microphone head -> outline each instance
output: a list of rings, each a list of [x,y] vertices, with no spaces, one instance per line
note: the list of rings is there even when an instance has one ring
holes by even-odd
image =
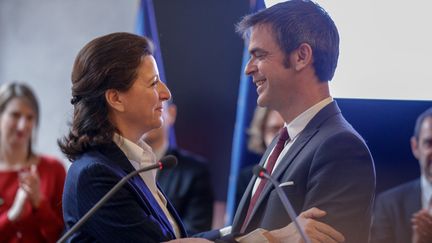
[[[257,165],[253,167],[253,174],[260,178],[264,178],[264,173],[265,175],[266,171],[262,166],[259,165]]]
[[[161,158],[160,163],[160,170],[165,169],[167,169],[172,168],[176,166],[178,162],[177,158],[173,155],[168,155]]]

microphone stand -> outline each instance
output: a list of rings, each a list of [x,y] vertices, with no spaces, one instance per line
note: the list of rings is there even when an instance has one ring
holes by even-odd
[[[263,177],[270,181],[273,186],[274,186],[277,193],[281,201],[292,221],[295,225],[305,243],[311,243],[310,239],[309,238],[305,233],[303,229],[300,225],[296,217],[298,217],[297,216],[289,200],[282,190],[279,186],[279,183],[271,177],[265,169],[259,165],[258,165],[254,167],[254,172],[258,177],[263,178]]]
[[[133,171],[123,178],[109,191],[85,214],[78,222],[57,241],[57,243],[61,243],[65,242],[68,237],[69,237],[79,229],[98,209],[118,191],[129,179],[138,174],[142,172],[150,170],[157,169],[161,170],[165,167],[169,167],[173,166],[177,163],[177,159],[173,156],[166,156],[167,160],[175,160],[172,165],[171,161],[166,161],[169,163],[165,163],[159,162],[153,165],[142,168],[138,170]],[[161,160],[163,161],[165,157]]]

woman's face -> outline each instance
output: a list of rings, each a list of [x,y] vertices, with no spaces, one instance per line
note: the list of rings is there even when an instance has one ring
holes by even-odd
[[[170,99],[171,95],[169,90],[164,83],[160,80],[157,66],[153,56],[145,56],[142,61],[137,71],[137,78],[130,89],[124,92],[119,92],[119,96],[123,103],[124,112],[121,113],[123,125],[122,126],[124,131],[121,130],[123,136],[136,142],[143,134],[153,129],[158,128],[162,125],[163,119],[162,115],[163,107],[162,102]]]
[[[33,130],[36,124],[37,115],[32,107],[25,98],[21,98],[17,97],[10,100],[6,106],[4,111],[0,115],[0,139],[1,144],[6,144],[13,147],[24,147],[28,146],[30,141]]]

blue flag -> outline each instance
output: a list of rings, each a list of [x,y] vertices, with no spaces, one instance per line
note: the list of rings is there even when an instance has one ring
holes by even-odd
[[[153,55],[155,59],[158,66],[159,76],[160,80],[167,84],[161,49],[160,45],[155,12],[154,7],[153,0],[141,0],[139,9],[137,17],[136,30],[136,34],[147,37],[151,39],[154,45],[154,53]],[[171,147],[176,147],[176,141],[175,137],[174,128],[170,126],[170,135],[169,142]]]
[[[153,0],[141,0],[139,11],[137,16],[136,31],[137,35],[145,36],[151,39],[153,42],[155,49],[154,53],[154,57],[158,66],[159,76],[162,81],[166,83],[165,71],[164,68],[161,50],[159,40],[156,18],[154,9]]]
[[[247,128],[252,118],[256,105],[257,94],[256,93],[256,89],[252,81],[252,78],[244,74],[244,71],[250,57],[248,50],[248,40],[245,40],[244,44],[244,48],[241,74],[240,79],[239,94],[238,94],[236,118],[233,138],[231,158],[231,166],[228,186],[229,184],[227,199],[227,224],[231,224],[236,210],[236,193],[238,176],[241,168],[248,164],[252,163],[246,159],[248,153],[246,144],[247,134]],[[254,6],[251,6],[251,14],[265,8],[264,0],[256,0]]]

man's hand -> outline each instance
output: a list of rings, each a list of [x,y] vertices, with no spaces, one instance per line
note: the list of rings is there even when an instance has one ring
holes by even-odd
[[[299,223],[304,230],[306,234],[310,239],[314,243],[340,243],[345,241],[344,236],[329,225],[322,223],[316,220],[326,215],[326,212],[321,210],[317,208],[312,208],[300,214],[297,218]],[[270,231],[270,234],[280,242],[299,243],[303,243],[303,241],[300,234],[295,227],[294,223],[290,223],[289,225],[283,228],[276,230]]]
[[[411,220],[413,225],[413,243],[425,243],[432,242],[432,217],[428,212],[427,210],[423,209],[414,214]]]

